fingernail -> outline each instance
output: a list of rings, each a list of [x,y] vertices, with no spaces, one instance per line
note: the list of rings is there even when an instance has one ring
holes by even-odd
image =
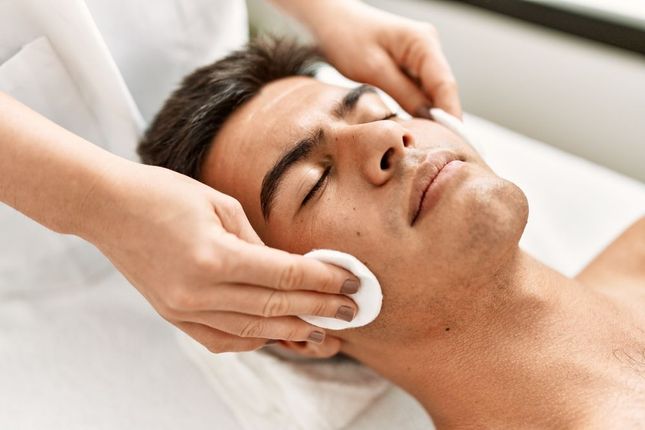
[[[352,279],[348,279],[346,280],[345,280],[341,288],[341,293],[344,294],[353,294],[357,292],[359,288],[360,284],[358,281]]]
[[[348,322],[352,320],[354,317],[354,309],[349,306],[343,305],[338,308],[337,314],[336,312],[335,318],[343,320]]]
[[[420,118],[431,119],[432,119],[432,117],[430,113],[431,106],[429,107],[419,107],[415,112],[415,116]]]
[[[317,343],[322,343],[322,342],[324,339],[325,335],[323,332],[319,331],[314,331],[308,336],[308,340]]]

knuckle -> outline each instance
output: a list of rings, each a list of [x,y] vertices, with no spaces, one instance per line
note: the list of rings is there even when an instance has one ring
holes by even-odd
[[[242,205],[237,199],[233,199],[232,206],[233,213],[237,216],[238,216],[244,213],[244,210]]]
[[[237,339],[228,341],[215,340],[211,341],[204,345],[210,352],[215,354],[233,352],[237,352],[250,351],[264,345],[265,341],[261,340],[250,342],[246,340]]]
[[[223,273],[226,267],[227,260],[224,258],[225,256],[212,249],[207,268],[207,273],[211,274],[209,280],[210,282],[217,281],[221,280],[224,275]]]
[[[452,92],[458,92],[458,85],[456,80],[450,72],[446,72],[441,78],[441,79],[436,85],[435,89],[443,93]]]
[[[269,296],[263,308],[262,313],[263,317],[272,317],[277,316],[286,315],[289,307],[288,299],[285,293],[273,290]]]
[[[332,292],[337,292],[338,288],[336,285],[336,279],[334,275],[331,271],[326,271],[321,278],[321,284],[323,291]],[[386,125],[388,126],[397,127],[397,124],[393,123],[390,125]]]
[[[212,254],[209,249],[205,246],[201,246],[194,249],[191,258],[191,265],[196,269],[201,271],[209,267],[212,259]]]
[[[211,353],[218,354],[223,352],[227,352],[229,349],[224,347],[223,343],[221,342],[208,342],[205,346]]]
[[[162,317],[167,321],[171,323],[182,320],[182,314],[180,310],[173,307],[169,303],[164,302],[157,307],[157,310]]]
[[[252,351],[260,348],[265,345],[266,341],[262,340],[255,341],[244,340],[246,341],[235,342],[234,345],[228,352],[239,352]]]
[[[249,321],[243,325],[239,333],[239,337],[261,337],[264,329],[264,325],[262,321],[258,320],[256,321]]]
[[[211,246],[201,246],[194,250],[191,260],[191,263],[194,269],[198,271],[198,273],[215,273],[221,270],[221,260],[218,256],[216,250]]]
[[[442,85],[447,89],[453,91],[457,91],[458,89],[458,84],[454,77],[450,77],[445,80],[444,81]]]
[[[243,210],[241,205],[238,200],[227,195],[227,198],[223,199],[222,208],[228,216],[234,217],[244,211]]]
[[[164,302],[160,302],[155,304],[155,308],[160,316],[166,321],[171,323],[175,323],[175,321],[179,320],[179,314],[176,309],[172,308],[168,303]]]
[[[298,341],[302,339],[306,339],[305,330],[304,330],[299,327],[291,327],[285,331],[285,339],[294,341]]]
[[[294,262],[290,262],[283,270],[280,276],[279,283],[280,288],[289,290],[294,289],[300,287],[303,281],[303,275],[301,271],[298,266]]]
[[[196,300],[195,295],[184,289],[179,288],[174,290],[167,296],[166,301],[166,310],[171,311],[166,313],[169,314],[176,312],[178,310],[193,309],[196,305]]]
[[[331,313],[331,308],[327,302],[322,300],[317,300],[313,305],[311,311],[313,315],[323,316],[327,315]]]
[[[376,75],[382,71],[383,65],[383,61],[379,55],[366,55],[363,61],[363,64],[357,76],[361,79],[367,79]]]
[[[420,29],[427,34],[429,34],[433,37],[438,37],[439,33],[437,28],[432,24],[427,22],[424,22],[420,24]]]

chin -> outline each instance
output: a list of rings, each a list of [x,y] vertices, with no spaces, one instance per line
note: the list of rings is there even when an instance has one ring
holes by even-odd
[[[525,195],[520,188],[511,182],[492,175],[477,175],[462,183],[445,202],[434,223],[428,224],[429,230],[425,232],[427,252],[437,258],[437,263],[444,267],[449,267],[454,276],[461,278],[468,278],[492,269],[512,250],[517,248],[528,218],[528,203]]]
[[[510,181],[496,177],[478,185],[468,209],[473,216],[469,217],[470,221],[467,227],[468,235],[468,247],[471,251],[475,266],[488,266],[504,256],[512,249],[516,249],[523,233],[528,219],[528,202],[522,190]]]

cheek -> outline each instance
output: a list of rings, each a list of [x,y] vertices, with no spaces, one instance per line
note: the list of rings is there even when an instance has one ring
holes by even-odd
[[[365,244],[372,234],[371,228],[375,223],[368,217],[373,216],[369,211],[365,211],[365,207],[356,201],[337,200],[333,196],[329,197],[325,196],[316,203],[316,207],[305,215],[300,217],[294,224],[293,232],[290,243],[290,247],[306,252],[314,248],[328,248],[350,253],[361,259],[362,251],[366,248]]]
[[[383,213],[378,211],[368,199],[365,194],[349,197],[336,195],[330,192],[319,200],[315,202],[315,206],[308,211],[303,213],[292,223],[286,223],[278,228],[272,228],[271,240],[266,244],[294,253],[303,254],[315,248],[328,248],[352,254],[373,270],[382,267],[388,258],[399,253],[393,251],[391,246],[396,246],[398,242],[395,236],[384,227],[385,222]],[[277,230],[281,230],[279,234],[275,234]],[[390,248],[383,244],[391,244]]]

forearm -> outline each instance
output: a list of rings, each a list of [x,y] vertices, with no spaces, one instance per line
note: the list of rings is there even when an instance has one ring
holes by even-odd
[[[43,117],[5,94],[0,93],[0,200],[54,231],[75,234],[85,237],[89,232],[89,224],[93,222],[94,215],[89,210],[88,200],[106,192],[109,183],[106,179],[107,174],[127,167],[130,162],[120,158],[86,141]]]

